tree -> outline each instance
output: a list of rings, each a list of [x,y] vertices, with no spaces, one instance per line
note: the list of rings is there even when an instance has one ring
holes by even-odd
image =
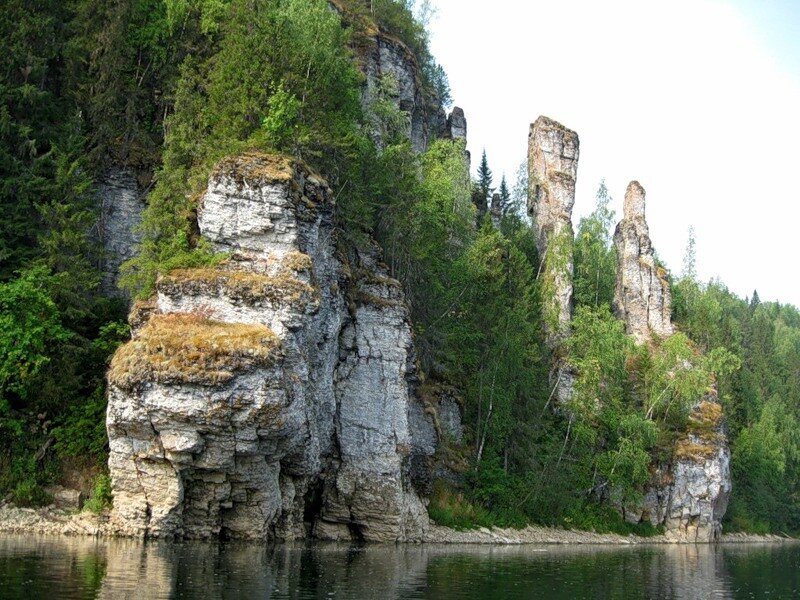
[[[752,297],[749,304],[751,311],[754,311],[758,306],[760,303],[760,299],[757,290],[754,290]]]
[[[690,226],[688,230],[688,236],[683,261],[683,267],[682,276],[683,278],[695,281],[697,280],[696,263],[696,241],[694,227]]]
[[[492,186],[493,176],[491,169],[489,167],[485,148],[482,153],[482,157],[478,169],[478,177],[473,195],[473,200],[478,210],[478,219],[480,220],[487,210],[489,200],[491,193],[495,190]]]
[[[609,208],[611,199],[603,179],[597,192],[595,209],[589,216],[581,219],[575,241],[574,268],[574,295],[576,306],[592,306],[597,307],[605,303],[610,307],[614,296],[616,255],[612,246],[611,229],[615,213]]]
[[[511,193],[508,186],[505,174],[503,174],[499,188],[500,206],[500,213],[503,217],[507,215],[511,207]]]
[[[213,164],[225,156],[247,149],[282,152],[307,160],[317,169],[329,175],[328,183],[337,191],[346,184],[349,189],[337,206],[337,218],[351,229],[372,219],[365,199],[370,195],[356,187],[370,146],[358,125],[362,115],[360,101],[360,78],[347,45],[347,34],[337,13],[323,0],[289,0],[263,4],[243,0],[232,0],[217,54],[202,62],[190,57],[183,62],[176,92],[174,113],[167,119],[162,168],[156,173],[156,184],[143,217],[144,236],[140,255],[124,265],[123,285],[136,294],[148,295],[158,274],[172,268],[214,264],[211,248],[195,243],[190,220],[194,207],[191,198],[203,190]]]

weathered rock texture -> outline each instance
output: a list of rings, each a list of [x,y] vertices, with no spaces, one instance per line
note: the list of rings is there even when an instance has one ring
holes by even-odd
[[[467,121],[463,109],[459,107],[454,107],[449,115],[448,114],[446,125],[446,135],[451,139],[467,139]]]
[[[614,310],[617,317],[625,322],[627,333],[631,335],[641,344],[655,336],[660,338],[669,337],[674,331],[671,321],[671,296],[665,270],[656,264],[645,216],[645,191],[636,180],[628,185],[624,202],[624,217],[617,226],[614,236],[614,240],[617,256],[617,274],[614,301]]]
[[[364,106],[368,109],[379,93],[382,78],[389,76],[393,78],[397,85],[397,92],[393,100],[398,108],[408,114],[407,129],[405,133],[415,151],[424,152],[431,141],[444,135],[448,128],[448,122],[440,100],[425,92],[420,68],[411,50],[400,40],[382,33],[375,33],[371,46],[362,60],[362,68],[366,76],[366,84],[363,96]],[[457,112],[452,131],[462,137],[466,137],[466,121],[461,110],[460,117]],[[378,146],[383,147],[383,140],[375,139]]]
[[[114,168],[109,171],[99,185],[98,198],[100,205],[100,219],[98,225],[99,237],[104,249],[104,261],[102,285],[104,293],[117,296],[121,293],[118,286],[120,267],[122,263],[136,255],[141,241],[141,234],[138,229],[142,219],[142,213],[145,207],[142,194],[134,174],[129,170],[122,168]]]
[[[719,540],[722,531],[721,522],[726,511],[731,491],[730,454],[724,427],[722,409],[714,392],[699,400],[692,412],[687,429],[675,444],[671,463],[658,468],[640,507],[626,511],[625,517],[632,522],[648,521],[654,525],[664,525],[666,538],[671,541],[686,542],[711,542]]]
[[[579,151],[578,135],[552,119],[541,116],[530,127],[528,163],[530,188],[528,209],[534,224],[537,248],[542,262],[541,270],[545,286],[543,312],[550,346],[556,346],[566,333],[571,316],[573,287],[573,232],[571,218],[574,201]]]
[[[200,233],[231,258],[216,268],[178,270],[158,280],[155,302],[132,313],[138,324],[133,340],[118,351],[112,363],[107,421],[114,499],[111,529],[130,535],[298,539],[312,534],[322,539],[418,540],[429,524],[426,510],[411,482],[409,460],[418,438],[429,436],[432,418],[420,413],[414,393],[415,362],[408,312],[401,288],[369,252],[345,264],[336,254],[332,195],[323,180],[290,159],[263,155],[247,155],[223,161],[210,177],[208,189],[197,208]]]

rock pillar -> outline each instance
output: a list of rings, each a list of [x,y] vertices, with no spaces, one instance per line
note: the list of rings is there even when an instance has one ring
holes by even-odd
[[[466,140],[467,136],[467,123],[463,109],[459,107],[454,107],[451,113],[448,115],[446,123],[446,137],[453,139],[462,139]]]
[[[537,248],[540,256],[540,272],[544,283],[543,306],[547,340],[551,347],[556,347],[566,334],[571,315],[573,288],[573,233],[571,215],[574,203],[575,187],[579,154],[579,142],[578,135],[552,119],[541,116],[530,127],[528,160],[529,178],[529,192],[528,209],[534,224]]]
[[[627,331],[639,343],[647,342],[654,335],[661,338],[667,337],[674,332],[671,322],[671,296],[665,270],[656,263],[645,216],[645,191],[637,180],[628,184],[624,204],[624,216],[616,228],[614,239],[618,262],[614,303],[615,316],[625,322]]]

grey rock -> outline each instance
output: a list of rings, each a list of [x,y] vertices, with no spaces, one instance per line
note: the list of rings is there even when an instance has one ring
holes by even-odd
[[[645,217],[645,191],[637,181],[632,181],[627,188],[624,204],[624,216],[617,226],[614,237],[618,265],[613,305],[616,317],[625,322],[627,333],[633,336],[638,343],[643,343],[654,335],[660,338],[669,337],[674,331],[671,321],[671,294],[666,272],[656,264],[648,227]]]
[[[118,296],[122,294],[118,287],[121,264],[137,255],[141,241],[141,233],[138,228],[142,220],[142,214],[145,207],[143,196],[132,171],[124,168],[111,168],[100,183],[97,196],[100,207],[100,218],[98,224],[99,238],[104,250],[102,289],[106,294]]]
[[[449,115],[448,114],[446,125],[446,135],[451,139],[467,139],[467,121],[463,109],[459,107],[454,107]]]
[[[377,260],[377,250],[362,254],[345,270],[336,254],[332,193],[322,180],[291,160],[252,153],[220,162],[199,205],[198,219],[201,235],[232,258],[217,268],[175,272],[160,279],[150,308],[137,310],[135,337],[125,352],[144,352],[136,345],[158,315],[191,315],[201,323],[264,326],[280,343],[273,360],[265,363],[243,362],[226,377],[155,379],[147,374],[111,372],[107,422],[114,503],[109,528],[121,534],[205,538],[225,534],[233,538],[298,539],[312,532],[321,539],[420,540],[429,523],[426,511],[411,482],[409,457],[415,444],[429,452],[433,441],[414,394],[416,361],[403,291]],[[344,289],[355,299],[348,309]]]
[[[721,522],[726,511],[732,488],[730,466],[730,453],[721,408],[714,392],[699,400],[693,410],[688,427],[676,443],[671,461],[657,469],[652,478],[650,487],[646,491],[641,506],[627,510],[625,516],[631,522],[648,521],[652,524],[664,526],[666,539],[676,542],[714,542],[720,539],[722,528]]]
[[[78,511],[82,509],[85,498],[82,492],[76,489],[67,488],[67,487],[57,485],[44,487],[44,491],[52,497],[55,508],[68,511]]]
[[[542,274],[548,288],[543,308],[548,343],[552,347],[557,346],[567,334],[572,309],[573,245],[573,232],[571,216],[574,203],[579,151],[578,135],[552,119],[541,116],[531,126],[529,136],[528,170],[529,174],[529,192],[528,209],[533,221],[537,247],[542,263]]]
[[[449,122],[446,117],[439,98],[434,97],[423,89],[423,79],[417,61],[410,49],[398,39],[388,37],[378,33],[372,40],[372,45],[365,57],[363,64],[366,81],[362,99],[366,111],[377,97],[381,79],[389,75],[397,82],[397,92],[393,100],[398,109],[406,113],[408,117],[405,135],[411,142],[413,148],[416,152],[423,153],[434,139],[445,135],[449,127]],[[374,140],[380,149],[385,145],[384,141],[377,136]],[[466,121],[463,120],[463,134],[466,135]]]
[[[443,435],[447,436],[458,445],[464,442],[464,429],[462,420],[461,407],[455,398],[448,396],[444,396],[440,399],[437,411],[439,423],[442,430]]]

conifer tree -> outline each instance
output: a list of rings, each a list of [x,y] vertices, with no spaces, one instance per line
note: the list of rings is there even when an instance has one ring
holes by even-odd
[[[511,203],[511,194],[507,184],[506,176],[503,174],[499,188],[500,199],[501,203],[501,213],[504,217],[508,213]]]
[[[490,196],[494,190],[492,186],[493,176],[491,169],[489,167],[485,149],[484,149],[478,169],[478,178],[473,196],[473,200],[478,208],[478,218],[480,219],[486,212]]]
[[[755,310],[755,309],[760,303],[760,299],[757,290],[754,290],[752,298],[750,301],[750,306],[751,310]]]

